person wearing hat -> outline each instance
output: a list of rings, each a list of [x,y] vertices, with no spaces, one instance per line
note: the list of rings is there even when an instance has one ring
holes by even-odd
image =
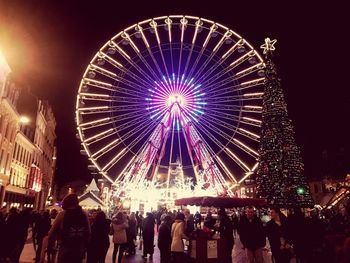
[[[185,216],[183,213],[178,213],[175,218],[175,222],[172,224],[171,233],[172,240],[171,245],[171,252],[175,263],[176,262],[182,262],[184,259],[184,246],[183,239],[188,239],[188,238],[184,233],[185,228],[184,224]]]
[[[158,231],[158,247],[160,251],[160,263],[166,263],[170,262],[171,252],[171,244],[172,240],[171,235],[171,230],[172,220],[171,216],[167,215],[164,214],[161,218],[162,223],[161,224]]]
[[[59,244],[58,256],[57,263],[68,263],[70,262],[79,263],[83,260],[87,246],[90,234],[90,227],[87,215],[79,205],[78,197],[75,193],[68,194],[63,200],[62,205],[63,211],[58,214],[48,234],[48,250],[51,250],[55,240],[57,239]]]

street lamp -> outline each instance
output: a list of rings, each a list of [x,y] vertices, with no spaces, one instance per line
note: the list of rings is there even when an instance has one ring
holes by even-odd
[[[22,124],[27,124],[31,121],[30,120],[27,116],[20,116],[20,118],[19,122]]]

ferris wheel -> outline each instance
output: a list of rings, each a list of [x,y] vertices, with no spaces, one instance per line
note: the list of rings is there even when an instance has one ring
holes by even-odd
[[[233,195],[231,190],[232,186],[240,183],[257,169],[259,137],[261,118],[264,77],[264,63],[261,57],[247,41],[230,29],[218,23],[202,18],[190,16],[173,15],[149,19],[130,26],[111,38],[95,55],[86,69],[80,84],[76,104],[76,118],[78,133],[85,151],[95,168],[112,183],[118,184],[122,190],[138,188],[148,182],[163,182],[168,189],[172,183],[172,177],[177,169],[181,170],[180,180],[184,185],[189,177],[203,189],[212,190],[219,194]]]

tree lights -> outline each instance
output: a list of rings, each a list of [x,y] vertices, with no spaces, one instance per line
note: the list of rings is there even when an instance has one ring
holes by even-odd
[[[309,187],[303,174],[303,163],[300,154],[299,148],[295,143],[293,127],[287,112],[287,107],[275,66],[272,60],[272,52],[275,48],[276,40],[271,40],[267,38],[264,45],[261,46],[264,50],[266,58],[266,68],[265,72],[266,78],[263,100],[262,123],[262,129],[260,138],[259,163],[256,180],[257,184],[257,194],[261,197],[267,198],[270,204],[277,205],[283,207],[309,207],[313,206],[313,201],[311,197]]]

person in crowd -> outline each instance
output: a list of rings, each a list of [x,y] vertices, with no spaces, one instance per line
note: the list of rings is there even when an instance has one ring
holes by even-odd
[[[129,218],[128,222],[129,226],[127,229],[127,250],[129,255],[133,255],[136,253],[135,248],[135,244],[137,233],[137,224],[136,217],[134,212],[132,212],[129,217]]]
[[[58,214],[58,213],[57,209],[53,209],[50,211],[50,215],[51,225],[52,225]]]
[[[20,224],[16,227],[18,227],[20,233],[19,248],[15,257],[15,262],[19,261],[21,253],[22,253],[23,249],[28,237],[28,230],[31,223],[31,209],[27,208],[24,208],[20,213]]]
[[[139,215],[139,211],[136,211],[135,216],[137,224],[137,231],[136,232],[138,236],[139,234],[140,228],[142,228],[142,226],[139,221],[140,219]]]
[[[91,227],[91,237],[88,245],[87,256],[87,263],[104,263],[105,261],[106,255],[109,248],[110,242],[109,243],[110,222],[106,218],[106,214],[102,211],[98,211],[96,215],[95,219]]]
[[[37,240],[37,244],[36,257],[35,256],[36,262],[40,262],[41,260],[41,256],[43,244],[43,240],[45,236],[47,236],[49,231],[51,227],[51,221],[49,211],[43,211],[40,218],[39,219],[36,224],[36,228],[37,228],[36,232],[37,232],[36,236]]]
[[[201,228],[202,217],[200,213],[198,212],[200,211],[197,211],[194,216],[195,227],[197,228]]]
[[[88,215],[90,226],[92,225],[95,220],[97,215],[97,211],[96,209],[92,209],[92,211],[91,209]]]
[[[157,233],[159,228],[159,227],[161,223],[161,220],[162,212],[163,211],[159,210],[154,214],[155,218],[157,227]]]
[[[214,224],[215,226],[216,221],[212,216],[212,215],[211,211],[208,211],[207,215],[204,221],[204,225],[210,229],[214,229]]]
[[[6,238],[6,223],[5,225],[6,214],[4,209],[1,209],[0,212],[0,248],[0,262],[2,262],[5,260],[6,254],[5,246],[7,241]]]
[[[223,239],[226,245],[225,256],[224,254],[225,261],[223,262],[232,263],[232,251],[234,244],[233,229],[232,224],[229,218],[226,213],[224,208],[220,208],[218,212],[218,217],[219,225],[218,230],[220,234],[220,238]]]
[[[6,242],[5,249],[7,256],[10,260],[10,262],[19,262],[20,249],[22,240],[23,239],[22,234],[22,218],[15,207],[11,207],[13,208],[10,208],[9,214],[6,220],[5,225],[5,231],[4,236],[6,236]]]
[[[291,253],[290,251],[291,245],[288,233],[287,218],[281,213],[279,209],[274,207],[270,209],[270,216],[271,220],[267,222],[266,227],[266,231],[269,242],[271,247],[272,255],[274,259],[275,263],[289,263],[291,258]]]
[[[194,218],[192,214],[191,214],[189,209],[185,209],[184,211],[185,219],[185,235],[188,236],[194,231]]]
[[[70,262],[81,263],[85,254],[90,234],[90,227],[87,215],[79,205],[78,197],[75,193],[70,193],[63,199],[62,204],[63,211],[58,214],[48,234],[48,252],[52,251],[55,241],[58,240],[59,246],[57,263],[63,263]]]
[[[147,258],[147,254],[149,254],[151,256],[148,258],[153,259],[154,247],[154,231],[155,221],[154,217],[152,213],[147,213],[147,215],[145,219],[143,221],[143,228],[142,232],[143,244],[143,258]]]
[[[41,215],[38,211],[34,210],[32,213],[32,218],[31,222],[32,228],[32,241],[34,249],[34,251],[37,251],[37,225],[41,217]]]
[[[290,238],[293,245],[295,255],[299,262],[310,262],[311,258],[311,254],[313,249],[312,246],[313,245],[311,220],[310,218],[306,218],[300,208],[294,208],[294,213],[288,217],[288,222],[289,228],[293,230],[290,233]]]
[[[166,216],[162,216],[162,222],[159,228],[158,235],[158,247],[160,251],[160,263],[170,263],[171,253],[171,241],[172,243],[171,232],[172,218],[168,215],[164,215]]]
[[[114,251],[113,249],[112,259],[112,263],[116,263],[116,257],[118,253],[118,263],[122,263],[123,254],[126,248],[127,238],[126,230],[128,227],[128,222],[126,218],[122,212],[118,212],[114,218],[112,219],[111,230],[110,234],[113,235]]]
[[[266,237],[264,228],[261,220],[255,214],[254,207],[250,206],[245,209],[246,211],[245,215],[242,216],[239,222],[238,229],[239,236],[242,244],[245,249],[247,257],[249,263],[264,263],[263,254],[263,249],[266,244]]]
[[[137,223],[138,225],[138,229],[137,233],[141,239],[142,235],[143,223],[144,218],[143,216],[143,212],[141,211],[138,215]]]
[[[185,230],[185,225],[184,223],[185,219],[185,215],[182,213],[178,213],[175,218],[175,222],[172,224],[171,233],[172,240],[171,245],[171,251],[172,257],[174,262],[183,262],[184,260],[184,246],[183,239],[188,239],[184,232]]]
[[[236,211],[234,211],[231,216],[231,220],[233,228],[234,234],[235,239],[237,236],[237,231],[239,223],[239,219],[237,215]]]

